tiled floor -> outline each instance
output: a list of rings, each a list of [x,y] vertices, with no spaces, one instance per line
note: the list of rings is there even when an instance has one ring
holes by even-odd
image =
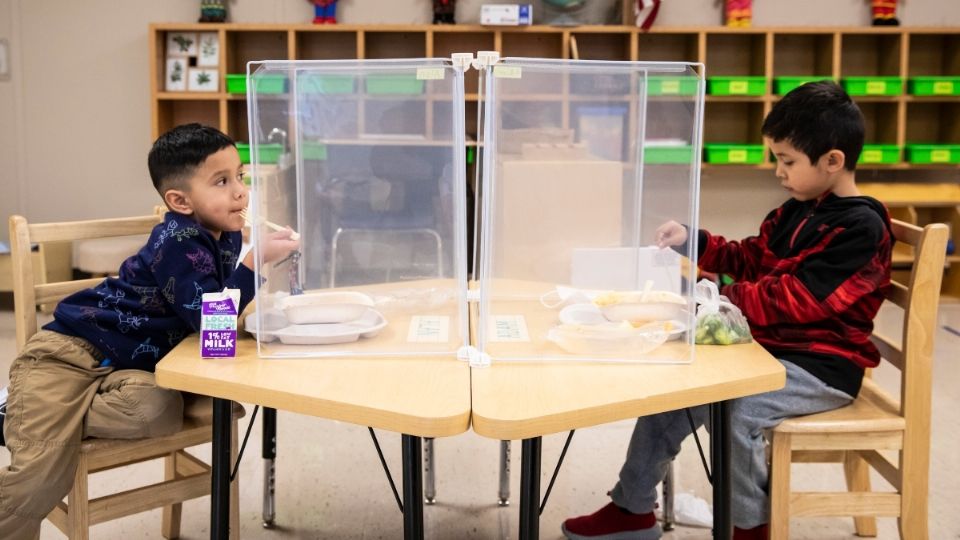
[[[285,539],[361,539],[402,537],[401,517],[365,427],[279,412],[276,529],[261,528],[262,462],[259,456],[260,422],[256,423],[241,468],[241,533],[244,538]],[[438,503],[425,509],[426,537],[448,539],[475,538],[481,539],[516,538],[517,506],[496,507],[498,443],[469,433],[436,442]],[[956,502],[960,487],[960,413],[960,365],[956,353],[960,337],[942,329],[942,325],[960,329],[960,304],[942,306],[941,327],[937,334],[933,398],[933,428],[930,499],[930,539],[960,539],[960,516]],[[593,511],[608,501],[604,494],[616,479],[632,426],[629,421],[577,431],[541,522],[541,538],[560,539],[559,525],[565,517]],[[93,527],[93,539],[161,538],[159,510]],[[854,538],[851,519],[794,519],[792,538],[815,540]],[[678,490],[709,499],[709,489],[691,438],[677,462]],[[796,484],[811,489],[839,489],[844,487],[839,467],[810,465],[794,467]],[[182,539],[208,538],[209,499],[203,498],[184,504]],[[110,484],[135,486],[137,478],[160,477],[159,463],[139,465],[136,474],[100,474],[90,481],[94,496]],[[0,312],[0,382],[6,384],[8,367],[13,355],[14,326],[11,312]],[[400,436],[386,432],[378,434],[392,472],[400,475]],[[557,434],[544,439],[543,467],[544,489],[565,437]],[[709,539],[709,529],[681,526],[664,537],[676,539]],[[880,519],[880,539],[898,539],[895,519]],[[519,443],[514,443],[512,490],[515,500],[519,490]],[[881,312],[881,327],[894,328],[898,314],[894,308]],[[42,539],[63,538],[53,526],[45,522]],[[882,383],[890,382],[890,374],[881,370],[876,376]],[[8,454],[0,449],[0,466],[8,464]]]

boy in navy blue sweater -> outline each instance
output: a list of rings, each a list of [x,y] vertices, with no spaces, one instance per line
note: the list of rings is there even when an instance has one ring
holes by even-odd
[[[151,178],[169,210],[162,223],[156,226],[145,246],[121,265],[118,278],[108,278],[94,288],[81,291],[63,300],[56,308],[53,321],[30,339],[11,366],[9,394],[3,430],[12,465],[0,471],[0,539],[38,539],[42,520],[65,495],[72,484],[82,437],[139,438],[173,434],[182,427],[183,402],[179,392],[157,387],[152,374],[158,361],[187,335],[200,329],[202,294],[230,288],[240,289],[240,311],[254,298],[254,260],[251,252],[237,265],[241,247],[242,210],[248,206],[248,191],[243,182],[240,159],[233,140],[215,129],[191,123],[166,132],[154,144],[147,159]],[[263,263],[279,260],[300,246],[287,229],[261,238],[260,250]]]

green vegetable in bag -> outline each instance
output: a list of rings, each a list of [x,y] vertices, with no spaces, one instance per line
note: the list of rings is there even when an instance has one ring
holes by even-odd
[[[697,323],[695,333],[695,343],[709,345],[727,345],[750,342],[752,339],[747,321],[740,310],[725,297],[720,295],[716,285],[711,281],[705,279],[696,284],[695,295],[698,304],[697,313]]]

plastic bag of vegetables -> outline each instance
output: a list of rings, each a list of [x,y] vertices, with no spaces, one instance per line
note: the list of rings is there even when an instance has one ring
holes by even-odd
[[[695,344],[726,345],[751,342],[752,339],[747,321],[739,308],[730,302],[728,298],[720,294],[715,283],[704,278],[695,286],[695,299],[698,304],[697,311],[697,321],[695,335]]]

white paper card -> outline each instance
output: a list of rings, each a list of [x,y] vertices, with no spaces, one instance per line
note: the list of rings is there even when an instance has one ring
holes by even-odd
[[[447,316],[412,316],[408,333],[407,341],[413,343],[446,343],[449,339],[449,328],[450,318]]]
[[[488,331],[490,336],[489,341],[494,342],[529,342],[530,340],[525,319],[522,315],[499,315],[490,317]]]
[[[681,278],[681,256],[669,248],[663,249],[653,246],[636,248],[581,248],[572,250],[571,265],[571,286],[580,289],[625,290],[642,290],[648,280],[653,282],[653,289],[672,292],[680,294]]]

